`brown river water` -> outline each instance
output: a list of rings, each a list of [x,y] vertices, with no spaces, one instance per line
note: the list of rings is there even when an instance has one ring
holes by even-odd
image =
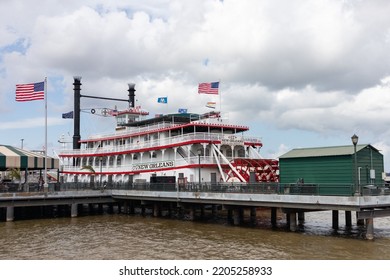
[[[331,212],[306,213],[304,223],[297,232],[290,232],[286,229],[285,221],[279,219],[277,229],[272,229],[268,220],[258,220],[256,227],[227,225],[223,219],[216,222],[206,221],[188,221],[169,218],[157,218],[149,216],[117,214],[106,214],[89,216],[18,220],[11,222],[0,222],[0,260],[41,260],[45,259],[58,260],[323,260],[390,260],[390,218],[379,218],[374,220],[375,239],[371,241],[364,239],[364,229],[353,220],[353,228],[345,228],[342,216],[340,216],[340,228],[336,231],[331,228]]]

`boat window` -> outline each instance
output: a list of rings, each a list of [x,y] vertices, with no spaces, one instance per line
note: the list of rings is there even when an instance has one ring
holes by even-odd
[[[241,148],[237,150],[237,156],[240,157],[245,157],[245,150],[242,148]]]
[[[232,150],[229,148],[225,150],[227,158],[228,157],[232,157]]]
[[[156,152],[152,152],[154,151],[150,152],[149,157],[152,158],[156,158],[157,156]]]
[[[122,116],[117,116],[117,124],[118,126],[123,125],[126,123],[126,116],[124,115],[120,115]]]
[[[109,166],[113,166],[114,162],[114,158],[112,157],[113,156],[109,157]]]

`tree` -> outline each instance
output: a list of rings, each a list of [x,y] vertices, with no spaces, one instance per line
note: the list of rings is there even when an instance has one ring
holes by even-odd
[[[21,179],[21,173],[20,169],[16,168],[13,168],[9,170],[9,173],[8,173],[12,180],[13,179],[19,180],[20,183]]]
[[[11,168],[13,169],[10,169],[8,173],[11,178],[11,179],[15,179],[18,180],[18,190],[21,190],[21,184],[22,186],[21,179],[21,173],[20,169],[16,168]]]

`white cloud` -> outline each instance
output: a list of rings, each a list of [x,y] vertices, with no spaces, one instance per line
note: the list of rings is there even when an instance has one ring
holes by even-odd
[[[358,133],[361,138],[384,147],[390,146],[387,129],[390,118],[388,107],[390,83],[389,65],[390,1],[344,1],[332,0],[304,1],[213,0],[197,1],[105,1],[99,0],[77,1],[26,1],[0,1],[0,113],[8,116],[13,109],[14,83],[34,81],[45,76],[58,79],[53,85],[49,84],[51,93],[50,106],[53,117],[73,108],[73,75],[82,75],[82,94],[127,98],[127,83],[136,82],[137,102],[150,110],[151,114],[175,112],[181,106],[193,112],[205,111],[204,104],[212,98],[218,103],[220,98],[196,94],[197,82],[221,80],[222,109],[229,113],[230,118],[242,123],[257,120],[279,129],[310,132],[328,137]],[[26,116],[22,115],[19,120],[4,120],[0,127],[24,127]],[[108,102],[82,98],[82,107],[106,106]],[[169,105],[157,104],[156,99],[161,96],[169,96]],[[390,150],[382,150],[390,155]],[[279,143],[283,140],[273,139]]]
[[[21,119],[16,121],[2,122],[0,124],[0,130],[8,130],[6,131],[14,130],[18,130],[36,128],[45,127],[45,119],[43,118],[31,118],[27,119]],[[59,119],[55,118],[49,118],[48,117],[47,122],[48,127],[51,126],[62,125],[64,124],[64,120]]]
[[[276,159],[283,155],[284,154],[291,150],[291,148],[285,144],[284,145],[283,143],[279,145],[278,150],[273,154],[269,154],[270,158],[274,158]]]

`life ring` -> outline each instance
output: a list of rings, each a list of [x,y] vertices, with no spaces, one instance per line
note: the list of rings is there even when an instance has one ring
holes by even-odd
[[[94,114],[95,114],[96,110],[95,112],[95,109],[91,109],[91,113]]]

